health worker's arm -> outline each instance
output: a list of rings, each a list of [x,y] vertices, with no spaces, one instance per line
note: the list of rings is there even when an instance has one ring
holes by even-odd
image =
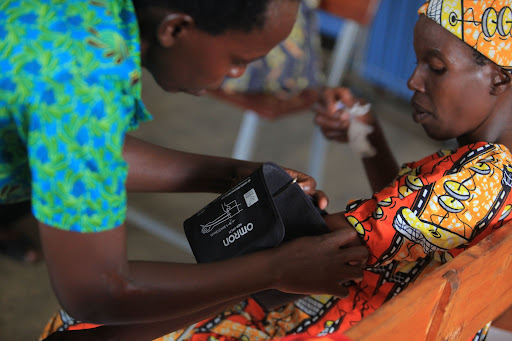
[[[153,144],[126,134],[123,150],[123,157],[128,163],[128,175],[126,186],[128,192],[199,192],[222,193],[228,190],[253,172],[262,163],[237,160],[229,158],[203,155],[178,151]],[[313,196],[321,209],[325,209],[328,203],[328,199],[322,191],[316,190],[316,181],[311,177],[305,174],[288,168],[283,168],[293,177],[298,177],[298,183],[306,193]]]
[[[194,323],[211,317],[231,307],[235,304],[240,302],[242,299],[237,299],[202,310],[200,312],[174,319],[156,322],[136,324],[114,325],[103,325],[88,329],[78,330],[68,330],[60,332],[55,332],[43,340],[45,341],[75,341],[106,340],[138,341],[143,340],[152,340],[175,331],[186,328]]]
[[[220,262],[207,264],[187,264],[156,262],[128,261],[126,255],[126,232],[124,226],[97,233],[81,233],[65,231],[40,223],[40,235],[52,285],[62,307],[72,316],[81,321],[99,324],[126,324],[156,322],[177,319],[176,325],[181,325],[187,316],[202,317],[214,307],[236,299],[240,299],[254,292],[272,288],[292,293],[346,295],[346,289],[340,283],[362,277],[362,266],[351,266],[348,262],[362,262],[367,259],[368,253],[364,247],[340,248],[357,237],[354,231],[339,231],[321,236],[300,238],[276,248]]]

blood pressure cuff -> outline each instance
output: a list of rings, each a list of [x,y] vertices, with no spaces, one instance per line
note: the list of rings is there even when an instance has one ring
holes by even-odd
[[[185,233],[197,262],[202,263],[214,262],[277,246],[282,243],[298,237],[318,235],[329,232],[322,216],[323,211],[316,207],[311,197],[305,194],[301,188],[289,174],[274,163],[266,162],[248,177],[209,204],[184,222]],[[251,295],[264,309],[269,310],[293,301],[302,296],[282,292],[275,290],[267,290]]]

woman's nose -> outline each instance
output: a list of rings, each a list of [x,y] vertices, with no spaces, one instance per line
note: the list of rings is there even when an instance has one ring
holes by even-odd
[[[408,88],[412,91],[424,92],[425,90],[423,81],[417,66],[408,80],[407,83]]]

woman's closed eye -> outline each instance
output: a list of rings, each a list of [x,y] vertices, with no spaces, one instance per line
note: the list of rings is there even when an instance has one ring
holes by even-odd
[[[439,75],[443,74],[446,70],[446,63],[436,55],[433,56],[429,55],[424,61],[427,65],[429,70],[433,72],[438,75]],[[437,54],[437,50],[433,53]]]
[[[428,65],[429,70],[435,73],[436,74],[441,75],[445,73],[446,71],[446,67],[443,65],[438,65],[430,63]]]

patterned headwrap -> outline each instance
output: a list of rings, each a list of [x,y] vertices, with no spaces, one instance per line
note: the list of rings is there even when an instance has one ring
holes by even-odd
[[[419,14],[423,14],[436,22],[498,65],[512,73],[512,37],[511,33],[512,25],[512,0],[429,0],[419,10]]]

